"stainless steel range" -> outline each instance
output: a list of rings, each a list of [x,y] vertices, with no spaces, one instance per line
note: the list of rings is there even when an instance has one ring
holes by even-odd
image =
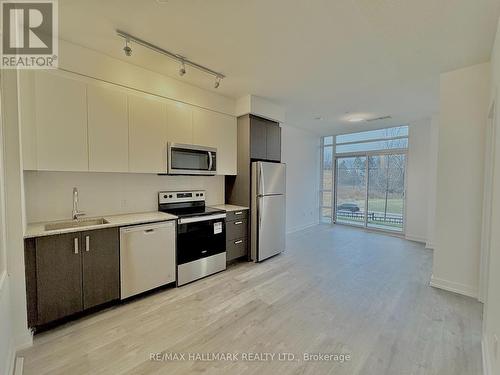
[[[205,206],[205,191],[166,191],[158,194],[158,210],[178,216],[177,235],[177,285],[182,285],[226,269],[226,258],[225,223],[226,211]]]

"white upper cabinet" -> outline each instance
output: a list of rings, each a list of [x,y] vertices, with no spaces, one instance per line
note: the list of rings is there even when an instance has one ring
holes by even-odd
[[[167,142],[202,145],[216,147],[218,151],[217,175],[235,175],[237,171],[237,126],[235,117],[223,114],[111,84],[66,72],[24,71],[19,73],[20,101],[19,105],[23,166],[24,170],[118,172],[147,173],[167,173]]]
[[[167,124],[167,110],[165,102],[152,97],[128,95],[129,119],[129,171],[141,173],[166,173]]]
[[[87,117],[86,90],[86,83],[45,72],[36,72],[34,83],[34,117],[36,121],[36,143],[37,169],[42,170],[73,171],[88,171]]]
[[[87,91],[88,113],[89,168],[90,171],[107,172],[127,172],[129,151],[127,95],[123,92],[111,88],[92,85],[88,85]]]
[[[189,144],[193,143],[193,107],[187,104],[171,101],[167,101],[167,136],[168,142]]]
[[[237,122],[235,117],[199,108],[194,108],[193,113],[193,144],[209,146],[217,148],[217,175],[237,175]]]

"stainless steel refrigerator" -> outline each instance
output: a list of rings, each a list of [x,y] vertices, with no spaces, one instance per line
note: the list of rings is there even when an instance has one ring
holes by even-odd
[[[253,261],[260,262],[285,250],[285,222],[286,210],[285,206],[286,200],[285,190],[286,180],[286,165],[282,163],[260,162],[252,162],[251,212],[251,257]]]

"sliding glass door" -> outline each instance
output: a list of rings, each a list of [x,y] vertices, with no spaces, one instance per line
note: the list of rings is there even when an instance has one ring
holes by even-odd
[[[375,153],[374,152],[352,156],[337,156],[335,162],[335,222],[341,224],[346,224],[388,231],[404,232],[404,218],[406,153]]]
[[[367,158],[364,156],[356,156],[354,157],[340,157],[336,158],[336,201],[335,222],[360,226],[365,226],[366,213],[366,168]]]
[[[332,136],[325,136],[321,138],[321,145],[320,222],[345,224],[380,230],[404,233],[404,227],[406,159],[409,140],[409,129],[407,125],[388,128],[378,129]]]
[[[372,228],[386,230],[398,231],[402,232],[404,227],[404,203],[406,154],[385,154],[368,156],[368,170],[367,219],[367,227]]]

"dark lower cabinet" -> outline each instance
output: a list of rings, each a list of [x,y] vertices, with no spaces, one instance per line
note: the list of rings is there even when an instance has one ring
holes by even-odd
[[[119,228],[111,228],[98,230],[40,237],[25,240],[26,279],[28,318],[28,323],[31,328],[46,324],[96,306],[119,299],[120,295],[119,250]]]
[[[37,308],[38,314],[37,324],[44,324],[75,313],[83,310],[82,291],[82,259],[79,248],[79,233],[58,235],[42,237],[36,238],[35,244],[36,248],[36,272]]]
[[[228,263],[236,259],[246,257],[248,256],[248,210],[244,210],[227,212],[226,221],[226,259]]]
[[[83,232],[81,237],[83,245],[82,257],[83,261],[83,308],[86,309],[120,298],[119,250],[119,234],[118,230],[110,229],[103,229],[93,231]]]

